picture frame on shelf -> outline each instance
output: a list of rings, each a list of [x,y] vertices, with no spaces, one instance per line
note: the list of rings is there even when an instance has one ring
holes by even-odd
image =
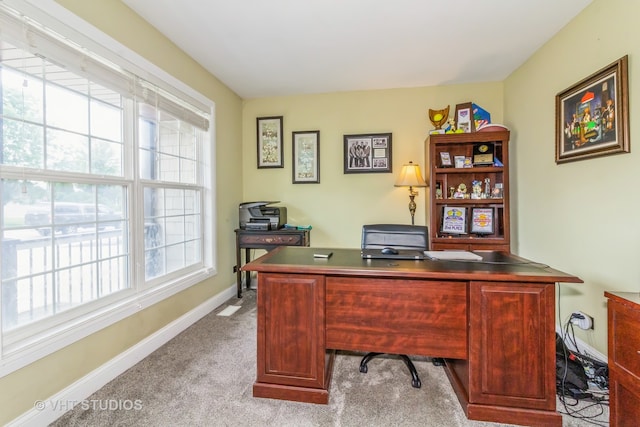
[[[472,108],[472,102],[466,102],[468,103],[457,104],[456,107],[455,113],[456,129],[461,130],[465,133],[475,132],[475,125]]]
[[[320,183],[320,130],[314,130],[312,131],[296,131],[292,132],[292,182],[295,184],[310,183]]]
[[[474,166],[472,161],[472,157],[464,157],[463,167],[466,168],[471,168]]]
[[[587,77],[556,95],[556,164],[614,154],[630,152],[629,128],[628,56],[625,56]]]
[[[343,139],[344,173],[392,173],[392,133],[372,133],[370,134],[343,135]]]
[[[436,181],[435,186],[435,199],[444,199],[445,196],[444,191],[443,181]]]
[[[443,208],[441,232],[447,234],[467,234],[466,212],[466,208],[454,206],[444,206]]]
[[[455,168],[464,168],[465,156],[454,156]]]
[[[452,166],[452,162],[451,157],[449,152],[440,152],[440,166],[444,168],[450,167]]]
[[[283,129],[283,116],[273,116],[269,117],[259,117],[256,119],[257,129],[257,169],[268,168],[284,168],[283,151],[283,139],[282,135]]]
[[[494,199],[502,199],[503,197],[504,190],[503,185],[503,183],[496,183],[491,191],[491,198]]]
[[[471,228],[470,232],[476,234],[494,234],[494,212],[493,208],[475,208],[475,207],[471,209]]]

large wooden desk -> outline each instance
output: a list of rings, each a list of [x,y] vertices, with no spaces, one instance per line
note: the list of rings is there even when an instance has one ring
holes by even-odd
[[[310,230],[287,229],[283,229],[262,231],[254,230],[238,229],[234,230],[236,234],[236,263],[237,297],[242,298],[242,262],[241,249],[245,249],[245,262],[250,262],[250,249],[263,249],[269,251],[280,246],[310,246]],[[245,276],[246,289],[250,288],[251,280],[251,276],[248,270]]]
[[[562,418],[556,411],[554,302],[556,282],[583,282],[578,278],[509,254],[496,252],[483,252],[484,262],[362,260],[358,249],[332,249],[334,255],[328,259],[313,259],[314,248],[280,247],[244,266],[243,271],[258,271],[257,308],[257,378],[253,388],[253,396],[327,404],[335,350],[370,351],[439,357],[445,358],[445,370],[468,419],[527,425],[562,426]]]

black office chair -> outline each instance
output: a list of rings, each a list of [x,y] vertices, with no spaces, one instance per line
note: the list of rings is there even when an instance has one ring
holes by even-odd
[[[363,226],[361,248],[364,249],[381,249],[387,247],[391,247],[395,249],[418,250],[423,251],[428,249],[428,228],[424,226],[393,224],[372,224]],[[412,378],[411,385],[416,388],[421,388],[421,383],[414,365],[407,355],[400,355],[410,372]],[[367,364],[371,359],[383,353],[368,352],[362,359],[360,365],[360,372],[365,373],[368,371]]]

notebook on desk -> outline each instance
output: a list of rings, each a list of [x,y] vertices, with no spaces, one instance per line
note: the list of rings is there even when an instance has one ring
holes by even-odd
[[[415,250],[396,250],[397,253],[383,253],[381,249],[361,249],[361,255],[363,259],[389,259],[412,260],[423,260],[425,257],[423,251]]]

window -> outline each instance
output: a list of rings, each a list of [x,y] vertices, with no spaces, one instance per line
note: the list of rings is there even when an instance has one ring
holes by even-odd
[[[136,66],[123,59],[100,57],[89,40],[74,40],[0,5],[0,97],[0,206],[1,283],[0,306],[0,360],[18,356],[27,343],[54,341],[57,333],[71,329],[78,319],[100,318],[112,308],[135,303],[159,290],[180,289],[205,278],[212,271],[211,241],[204,238],[212,205],[209,166],[211,103],[195,93],[189,94],[160,79],[152,82],[137,75]]]

